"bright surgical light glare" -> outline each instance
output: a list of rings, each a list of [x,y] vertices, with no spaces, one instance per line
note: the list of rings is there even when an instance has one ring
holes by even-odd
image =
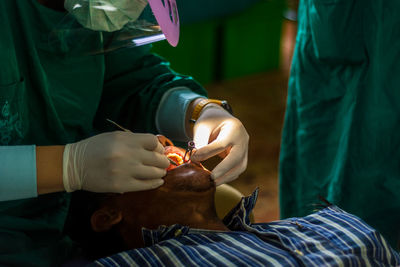
[[[97,6],[93,6],[94,9],[97,9],[107,11],[116,11],[117,9],[116,7],[109,5],[99,5]]]
[[[197,149],[201,148],[207,145],[209,140],[210,135],[212,131],[212,130],[211,126],[204,122],[201,122],[203,123],[196,128],[196,133],[194,141],[196,148]]]
[[[132,43],[136,46],[140,46],[153,43],[156,42],[161,41],[166,39],[165,35],[161,33],[153,36],[148,36],[140,38],[134,39],[133,38]]]
[[[73,7],[73,9],[81,8],[82,6],[79,4],[75,4]]]

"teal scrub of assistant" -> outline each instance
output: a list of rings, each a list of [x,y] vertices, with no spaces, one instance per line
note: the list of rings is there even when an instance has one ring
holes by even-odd
[[[289,82],[287,105],[280,156],[280,205],[282,218],[304,216],[314,209],[314,205],[321,196],[347,211],[360,217],[383,234],[394,248],[400,237],[400,65],[400,0],[377,1],[339,0],[305,0],[300,2],[297,40]]]
[[[37,197],[36,166],[36,147],[32,145],[30,146],[0,146],[0,173],[3,178],[0,181],[0,201],[4,201],[28,198]]]
[[[44,146],[49,145],[62,145],[78,141],[104,131],[115,130],[106,119],[110,119],[135,132],[157,133],[155,122],[157,108],[164,93],[172,88],[186,87],[201,95],[205,95],[205,90],[191,78],[173,72],[166,61],[150,52],[150,46],[128,49],[106,54],[77,56],[79,49],[88,50],[79,43],[64,42],[64,36],[54,36],[54,25],[58,25],[67,13],[54,11],[41,5],[35,0],[1,0],[0,6],[0,118],[1,146],[28,145]],[[76,248],[70,239],[63,233],[64,223],[68,212],[70,193],[53,193],[27,199],[0,202],[0,266],[58,266],[77,254]],[[93,46],[103,47],[101,32],[96,43],[92,38]],[[59,42],[49,43],[49,33],[53,33],[52,40],[59,37]],[[0,179],[7,179],[1,174]]]

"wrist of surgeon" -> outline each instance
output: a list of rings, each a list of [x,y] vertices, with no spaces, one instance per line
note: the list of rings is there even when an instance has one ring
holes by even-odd
[[[63,173],[63,158],[64,146],[36,146],[36,160],[37,182],[37,191],[39,195],[42,194],[64,191],[63,181],[62,177]]]

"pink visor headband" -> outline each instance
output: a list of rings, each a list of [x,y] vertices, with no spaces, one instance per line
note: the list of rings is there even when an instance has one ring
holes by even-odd
[[[179,41],[180,26],[179,21],[179,17],[177,5],[175,0],[148,0],[149,3],[155,17],[161,29],[170,45],[176,47]]]

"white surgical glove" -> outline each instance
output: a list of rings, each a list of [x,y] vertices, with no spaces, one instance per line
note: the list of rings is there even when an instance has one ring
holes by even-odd
[[[169,161],[164,154],[164,148],[158,140],[156,136],[151,134],[138,134],[130,132],[116,131],[115,132],[103,133],[75,143],[66,145],[64,150],[63,161],[63,180],[64,186],[67,192],[71,192],[77,190],[85,190],[95,192],[107,192],[120,193],[132,191],[139,191],[153,189],[161,186],[164,182],[162,178],[166,173],[166,169],[169,165]]]
[[[216,155],[220,155],[224,158],[212,171],[211,175],[217,185],[229,182],[237,178],[247,168],[248,152],[248,148],[249,136],[241,121],[234,117],[221,107],[214,104],[208,104],[201,112],[199,117],[194,126],[194,136],[193,140],[196,146],[196,150],[192,156],[192,161],[202,161]]]

